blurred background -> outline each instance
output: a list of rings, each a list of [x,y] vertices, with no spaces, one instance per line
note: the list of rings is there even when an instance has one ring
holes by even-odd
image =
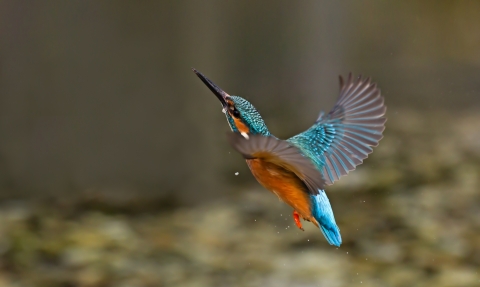
[[[480,1],[48,1],[36,2],[0,0],[0,286],[335,286],[480,286]],[[372,155],[358,169],[327,190],[345,243],[340,248],[330,247],[315,226],[305,223],[305,233],[294,227],[290,208],[255,182],[241,157],[229,147],[224,135],[229,129],[217,99],[190,70],[194,66],[230,94],[244,96],[258,108],[272,133],[283,139],[309,128],[321,110],[328,112],[338,95],[338,75],[359,74],[372,77],[380,86],[388,107],[386,135]]]

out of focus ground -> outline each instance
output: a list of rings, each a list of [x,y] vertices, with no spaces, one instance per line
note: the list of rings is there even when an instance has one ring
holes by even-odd
[[[116,286],[123,287],[146,286],[382,286],[480,286],[480,112],[456,114],[440,113],[432,114],[390,110],[385,137],[365,164],[327,190],[344,240],[341,248],[329,246],[318,229],[305,222],[306,231],[302,232],[294,226],[290,208],[277,200],[273,195],[256,185],[233,197],[224,197],[218,190],[218,201],[189,207],[159,202],[158,206],[140,199],[130,202],[112,204],[95,198],[37,203],[21,201],[4,201],[0,208],[0,286]],[[227,160],[241,160],[230,156]]]

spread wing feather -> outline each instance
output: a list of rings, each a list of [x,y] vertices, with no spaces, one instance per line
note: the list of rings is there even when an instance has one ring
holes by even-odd
[[[321,174],[312,161],[308,158],[302,155],[297,147],[286,141],[278,139],[272,136],[250,135],[248,139],[243,137],[241,134],[235,132],[227,134],[228,139],[233,148],[239,152],[247,159],[258,159],[275,164],[285,169],[294,173],[305,183],[309,190],[310,194],[316,195],[324,188],[325,184]]]
[[[386,120],[385,116],[386,108],[384,101],[376,84],[370,82],[370,78],[364,79],[358,77],[355,81],[350,73],[345,83],[340,75],[340,95],[333,109],[325,116],[322,112],[315,124],[306,131],[293,137],[288,140],[300,149],[311,158],[324,177],[326,184],[331,184],[363,162],[382,138]]]

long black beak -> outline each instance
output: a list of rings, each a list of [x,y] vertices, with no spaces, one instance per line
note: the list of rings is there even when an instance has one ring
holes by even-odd
[[[227,106],[228,106],[226,101],[229,96],[229,95],[220,88],[205,76],[194,68],[192,68],[193,71],[202,81],[215,95],[220,101],[223,107],[227,108]]]

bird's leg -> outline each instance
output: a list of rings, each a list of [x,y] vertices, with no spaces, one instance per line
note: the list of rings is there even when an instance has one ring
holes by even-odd
[[[305,230],[303,229],[302,224],[300,220],[300,217],[297,211],[295,209],[293,212],[293,218],[297,227],[303,231]]]

